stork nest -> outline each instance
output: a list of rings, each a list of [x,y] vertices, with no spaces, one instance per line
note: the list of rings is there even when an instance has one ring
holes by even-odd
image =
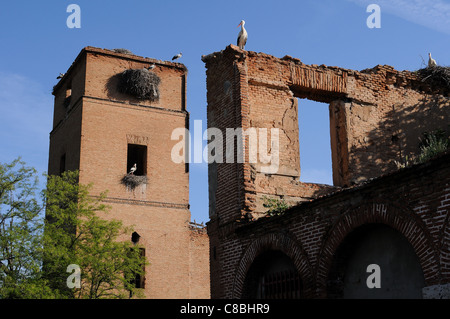
[[[147,176],[141,176],[129,174],[126,174],[121,180],[121,184],[122,184],[128,188],[128,189],[133,190],[137,187],[144,184],[147,184],[148,180],[147,181]]]
[[[133,52],[127,49],[123,48],[115,48],[117,49],[112,49],[113,52],[117,53],[126,54],[133,55]]]
[[[139,99],[144,100],[149,100],[153,102],[159,100],[159,91],[158,87],[160,83],[160,78],[153,72],[147,69],[143,68],[141,69],[128,69],[121,73],[118,86],[119,91],[126,94],[129,94]]]
[[[450,90],[450,67],[446,66],[431,66],[433,67],[428,67],[420,69],[416,71],[418,75],[422,82],[426,83],[433,89],[439,90],[443,90],[448,93]]]

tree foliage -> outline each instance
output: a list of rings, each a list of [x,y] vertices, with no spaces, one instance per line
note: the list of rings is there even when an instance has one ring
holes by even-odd
[[[144,276],[144,267],[147,263],[141,252],[141,247],[130,240],[133,229],[123,225],[121,221],[108,218],[109,207],[103,204],[105,193],[95,198],[89,194],[92,185],[82,185],[78,183],[78,172],[65,172],[60,176],[47,176],[47,188],[42,191],[42,205],[36,198],[37,184],[36,171],[17,159],[10,164],[0,164],[0,298],[117,298],[142,297],[142,291],[134,286],[135,276]],[[81,271],[80,287],[68,288],[68,277],[72,274],[67,272],[68,265],[77,265]]]
[[[35,169],[28,167],[19,158],[8,164],[0,164],[0,298],[28,298],[47,294],[47,289],[43,288],[39,277],[42,257],[42,247],[41,243],[43,226],[42,214],[43,208],[36,198],[38,181]]]

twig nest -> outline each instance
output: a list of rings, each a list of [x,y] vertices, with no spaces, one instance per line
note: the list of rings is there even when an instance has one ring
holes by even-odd
[[[129,174],[126,174],[121,180],[121,184],[122,184],[131,190],[133,190],[137,187],[144,184],[147,184],[147,176],[141,176]]]
[[[159,100],[159,91],[158,87],[160,83],[160,78],[153,72],[147,69],[144,68],[140,69],[130,69],[126,70],[120,74],[119,87],[119,91],[126,94],[129,94],[139,99],[146,100],[155,101]]]
[[[127,49],[123,48],[115,48],[117,49],[113,49],[112,51],[118,53],[124,54],[133,55],[133,52]]]
[[[418,70],[417,72],[420,78],[423,82],[428,83],[431,87],[440,91],[446,92],[450,91],[450,67],[440,66],[432,66],[428,67]]]

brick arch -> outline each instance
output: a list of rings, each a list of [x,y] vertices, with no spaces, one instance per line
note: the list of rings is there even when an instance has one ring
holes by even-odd
[[[247,273],[254,260],[262,253],[272,250],[279,250],[288,256],[293,262],[302,280],[304,295],[306,296],[310,296],[313,290],[312,272],[308,257],[306,253],[298,242],[286,235],[281,233],[271,233],[255,239],[243,253],[235,273],[232,292],[232,298],[240,298],[242,294]]]
[[[358,227],[369,224],[379,223],[387,225],[400,232],[408,241],[412,246],[419,260],[425,279],[426,286],[438,283],[440,271],[439,257],[432,239],[426,226],[419,216],[404,208],[399,207],[392,203],[367,203],[360,206],[349,209],[343,213],[326,234],[320,250],[316,276],[317,294],[320,297],[326,297],[326,281],[330,270],[334,255],[345,237]]]

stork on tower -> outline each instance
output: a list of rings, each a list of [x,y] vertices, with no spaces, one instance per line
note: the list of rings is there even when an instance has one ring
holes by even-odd
[[[431,57],[431,53],[428,53],[429,58],[428,63],[428,67],[432,67],[437,65],[436,60]]]
[[[172,61],[176,60],[182,57],[182,53],[180,51],[180,53],[174,56],[173,55]]]
[[[241,20],[240,25],[239,23],[238,27],[241,26],[241,29],[238,35],[237,41],[237,45],[238,45],[240,49],[244,50],[245,45],[247,41],[248,35],[248,34],[245,28],[244,29],[245,21],[243,20]]]

